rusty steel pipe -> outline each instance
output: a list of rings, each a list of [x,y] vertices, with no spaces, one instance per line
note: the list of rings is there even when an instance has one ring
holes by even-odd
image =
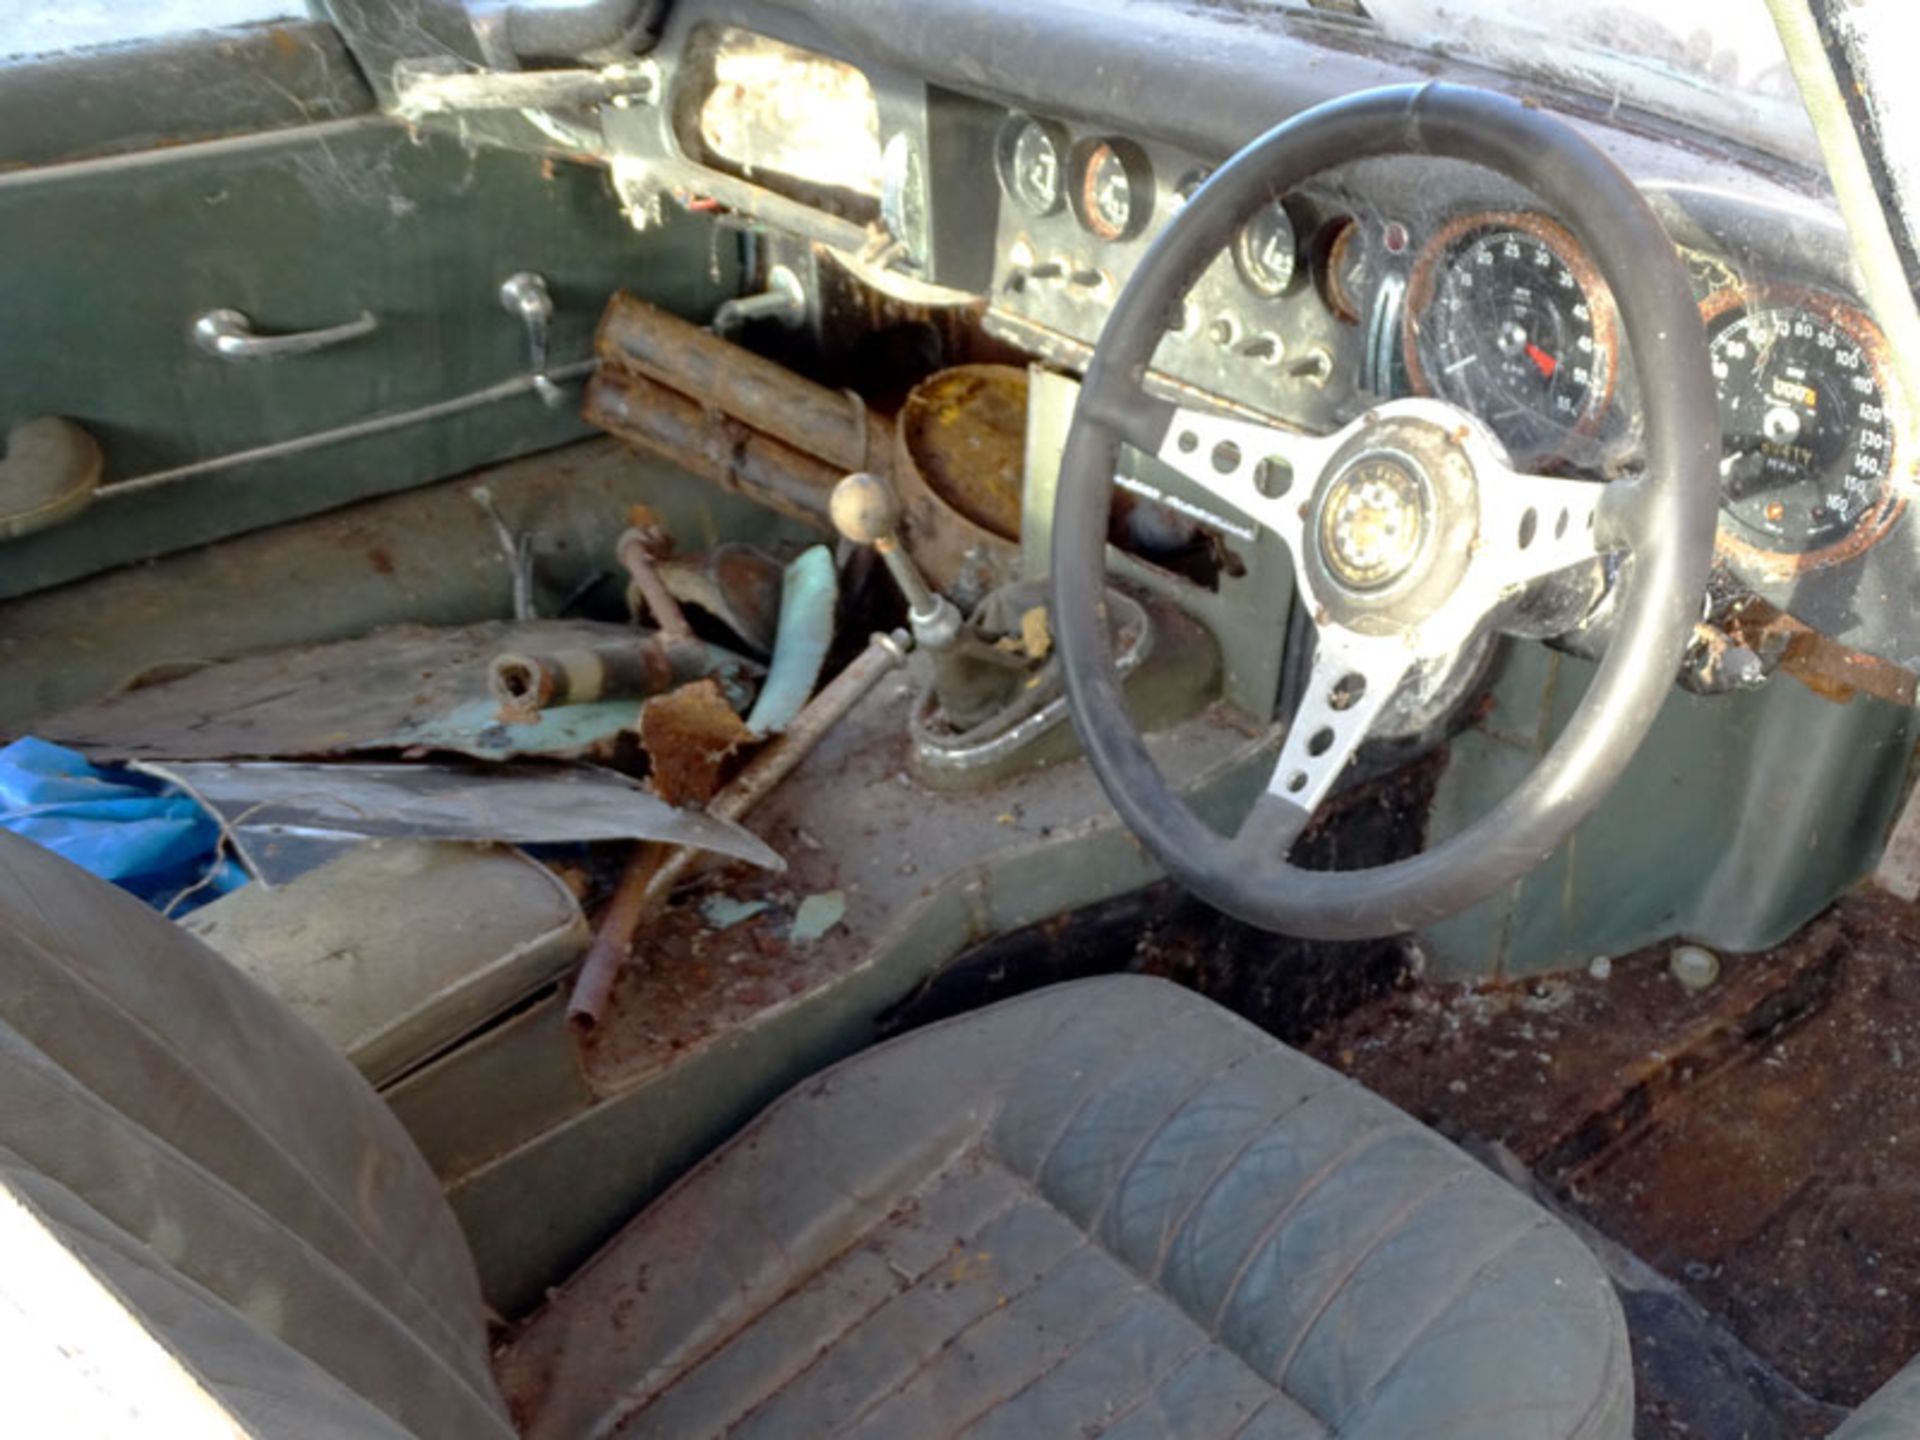
[[[853,660],[804,707],[785,731],[761,750],[707,807],[708,813],[735,822],[790,775],[823,738],[890,672],[904,663],[911,642],[904,632],[874,635],[867,649]],[[702,852],[690,848],[641,843],[633,850],[584,962],[569,1000],[568,1019],[578,1031],[590,1031],[602,1021],[616,979],[631,951],[634,935],[642,921],[662,905]]]
[[[894,442],[890,424],[872,415],[858,398],[808,381],[781,365],[716,336],[624,291],[610,301],[596,336],[596,351],[604,366],[637,373],[705,403],[836,469],[839,474],[888,468]]]
[[[587,703],[605,698],[650,696],[666,691],[681,679],[667,647],[656,637],[640,636],[630,642],[563,649],[550,652],[519,651],[503,652],[490,661],[488,678],[490,691],[503,708],[533,715],[548,707]]]
[[[655,519],[647,523],[632,525],[616,543],[616,555],[643,599],[664,641],[670,648],[699,643],[676,598],[671,594],[655,564],[670,557],[673,542]]]
[[[636,373],[602,369],[587,386],[582,417],[627,443],[659,454],[680,467],[799,519],[823,525],[827,522],[830,492],[844,473],[828,463],[725,416],[670,387]]]

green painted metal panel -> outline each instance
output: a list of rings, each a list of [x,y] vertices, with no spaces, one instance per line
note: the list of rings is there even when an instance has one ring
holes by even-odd
[[[1782,941],[1870,871],[1883,846],[1920,728],[1920,712],[1864,697],[1838,705],[1783,677],[1756,691],[1703,698],[1675,689],[1624,777],[1570,839],[1506,893],[1422,935],[1434,973],[1450,978],[1529,974],[1586,964],[1677,936],[1728,951],[1753,951]],[[1512,790],[1571,717],[1594,667],[1535,645],[1509,645],[1486,717],[1455,739],[1433,812],[1434,838],[1455,834]]]
[[[275,129],[303,127],[373,111],[374,97],[334,27],[324,22],[295,20],[228,30],[195,32],[141,43],[42,56],[0,64],[0,171]]]
[[[733,241],[697,219],[636,233],[621,216],[602,170],[498,150],[468,150],[455,141],[371,118],[0,177],[0,227],[8,250],[0,301],[0,428],[33,414],[69,415],[102,441],[111,483],[482,389],[527,371],[527,335],[496,297],[501,280],[523,268],[543,274],[555,299],[553,363],[586,357],[602,304],[621,285],[685,315],[702,316],[738,284]],[[585,433],[572,402],[557,410],[527,395],[340,447],[259,463],[101,504],[78,522],[0,547],[0,595],[12,595],[550,446]],[[270,361],[232,362],[201,354],[188,337],[193,317],[219,306],[243,310],[262,332],[306,330],[374,313],[380,330],[336,349]]]

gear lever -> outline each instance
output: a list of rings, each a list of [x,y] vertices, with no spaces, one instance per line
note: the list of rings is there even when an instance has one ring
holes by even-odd
[[[966,730],[993,716],[1016,692],[1026,671],[1023,662],[970,635],[954,602],[935,592],[901,543],[899,532],[904,510],[896,494],[883,478],[869,473],[855,473],[843,478],[832,491],[830,510],[834,526],[845,539],[878,551],[908,603],[908,619],[918,653],[931,665],[935,695],[956,729]]]

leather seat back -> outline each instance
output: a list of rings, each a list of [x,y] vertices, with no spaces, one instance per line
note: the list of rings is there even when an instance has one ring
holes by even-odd
[[[472,1436],[511,1435],[488,1369],[482,1304],[471,1258],[432,1173],[390,1112],[358,1074],[279,1002],[187,934],[134,899],[22,839],[0,832],[0,1180],[127,1306],[242,1428],[257,1434]]]

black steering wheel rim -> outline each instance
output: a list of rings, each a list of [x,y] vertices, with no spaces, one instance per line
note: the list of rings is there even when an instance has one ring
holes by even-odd
[[[1118,812],[1173,877],[1229,914],[1265,928],[1315,938],[1367,938],[1409,931],[1457,913],[1516,879],[1549,855],[1620,777],[1670,692],[1698,613],[1711,561],[1717,517],[1718,413],[1702,325],[1680,260],[1658,219],[1630,179],[1570,125],[1514,99],[1470,88],[1433,84],[1373,90],[1316,107],[1274,128],[1215,172],[1153,244],[1116,303],[1088,368],[1063,457],[1053,528],[1051,602],[1071,712],[1085,752]],[[1210,829],[1169,789],[1128,716],[1101,617],[1108,511],[1118,443],[1134,430],[1147,367],[1182,298],[1258,206],[1341,164],[1402,153],[1475,162],[1526,186],[1563,220],[1587,249],[1618,305],[1625,342],[1640,375],[1646,414],[1647,471],[1636,492],[1620,521],[1629,555],[1621,570],[1617,623],[1606,655],[1571,721],[1525,781],[1480,820],[1430,850],[1390,865],[1350,872],[1302,871],[1280,855],[1249,865],[1247,847]]]

